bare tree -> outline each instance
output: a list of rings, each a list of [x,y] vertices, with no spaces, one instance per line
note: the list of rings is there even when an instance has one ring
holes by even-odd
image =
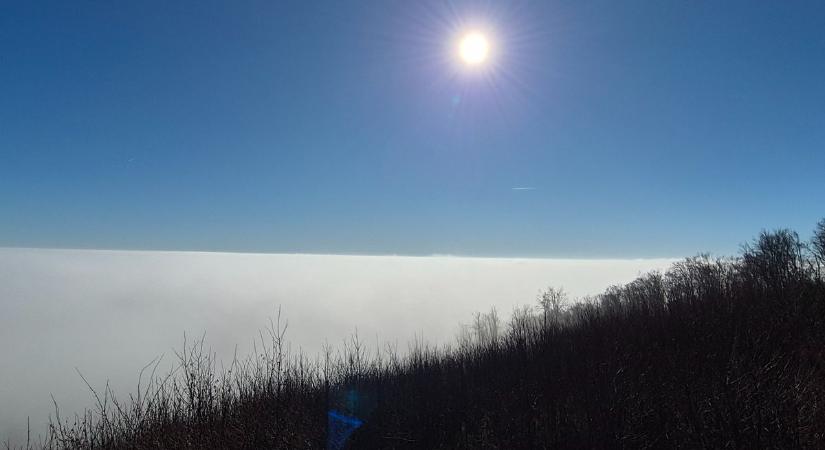
[[[823,269],[825,265],[825,218],[818,222],[814,231],[814,234],[811,240],[811,249],[814,254],[817,267],[817,274],[819,277],[823,277]]]
[[[499,339],[500,326],[501,322],[497,311],[495,307],[491,307],[490,312],[486,315],[487,327],[490,339],[490,343],[494,345],[498,343]]]
[[[771,232],[763,231],[753,243],[744,245],[742,259],[746,272],[753,278],[755,282],[775,290],[781,290],[796,283],[804,275],[805,261],[805,244],[799,238],[797,233],[788,229],[779,229]]]
[[[475,313],[474,320],[471,327],[477,344],[481,347],[497,345],[500,338],[501,324],[500,318],[496,309],[492,307],[489,313]]]
[[[556,288],[551,286],[539,294],[537,301],[543,312],[543,324],[546,329],[549,324],[558,322],[564,310],[564,306],[567,301],[568,296],[564,289],[561,287]]]

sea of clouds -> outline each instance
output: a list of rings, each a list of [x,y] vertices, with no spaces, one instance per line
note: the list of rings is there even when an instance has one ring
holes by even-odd
[[[205,334],[207,345],[221,358],[229,363],[237,347],[240,356],[250,351],[252,342],[280,307],[288,325],[287,337],[293,347],[314,355],[324,343],[339,344],[357,329],[359,337],[369,343],[397,341],[400,350],[417,335],[435,344],[452,341],[460,323],[470,321],[474,312],[496,308],[505,319],[517,305],[534,304],[537,293],[548,285],[563,286],[573,297],[598,293],[611,284],[627,282],[645,271],[667,268],[672,259],[600,260],[377,256],[22,249],[0,248],[0,441],[25,439],[27,416],[35,433],[43,433],[49,415],[54,413],[51,394],[58,403],[63,418],[93,405],[91,396],[77,370],[96,388],[102,390],[107,381],[119,395],[134,391],[141,368],[156,357],[165,353],[165,360],[174,360],[173,349],[181,349],[185,332],[190,341]]]

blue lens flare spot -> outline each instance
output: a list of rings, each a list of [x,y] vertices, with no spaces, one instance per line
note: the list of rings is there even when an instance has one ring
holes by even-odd
[[[328,425],[327,450],[342,450],[345,446],[347,440],[353,432],[363,424],[363,421],[355,417],[345,415],[333,410],[328,412]]]

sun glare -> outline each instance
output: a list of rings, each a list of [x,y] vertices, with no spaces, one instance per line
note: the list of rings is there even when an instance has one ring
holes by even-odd
[[[459,46],[459,55],[464,62],[469,65],[478,65],[484,63],[488,58],[490,47],[488,40],[481,32],[470,32],[462,37]]]

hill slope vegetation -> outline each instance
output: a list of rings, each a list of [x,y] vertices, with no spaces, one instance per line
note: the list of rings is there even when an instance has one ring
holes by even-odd
[[[825,220],[807,243],[790,230],[765,231],[735,258],[712,258],[704,254],[677,263],[664,273],[649,273],[626,285],[611,287],[601,295],[568,303],[562,290],[548,289],[536,308],[518,308],[505,325],[495,311],[477,315],[453,345],[438,348],[417,340],[404,353],[391,346],[368,350],[355,335],[338,351],[328,350],[314,357],[286,352],[285,329],[280,318],[272,321],[254,354],[221,370],[201,341],[184,344],[177,371],[162,376],[152,373],[147,384],[125,402],[108,392],[94,392],[99,408],[68,419],[55,414],[48,438],[37,446],[53,448],[373,448],[400,449],[645,448],[821,448],[825,443]]]

